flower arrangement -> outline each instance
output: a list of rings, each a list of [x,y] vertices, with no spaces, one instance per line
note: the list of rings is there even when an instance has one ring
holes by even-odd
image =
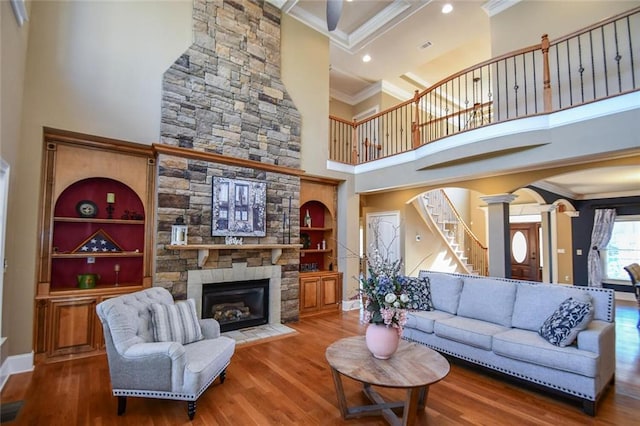
[[[364,314],[361,323],[368,323],[383,324],[387,326],[402,329],[406,321],[406,313],[411,299],[407,285],[408,281],[406,276],[400,274],[401,260],[390,262],[382,258],[376,250],[368,262],[369,277],[360,279],[361,284],[360,293],[364,300]]]

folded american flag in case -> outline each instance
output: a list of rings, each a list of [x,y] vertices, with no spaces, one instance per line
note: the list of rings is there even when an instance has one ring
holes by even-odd
[[[101,228],[85,240],[72,252],[75,253],[105,253],[122,252],[122,248],[103,230]]]

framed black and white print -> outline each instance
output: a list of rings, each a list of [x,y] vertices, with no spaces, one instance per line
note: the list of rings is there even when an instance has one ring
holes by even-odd
[[[212,236],[247,236],[264,237],[266,233],[266,181],[260,181],[214,177],[212,185]]]

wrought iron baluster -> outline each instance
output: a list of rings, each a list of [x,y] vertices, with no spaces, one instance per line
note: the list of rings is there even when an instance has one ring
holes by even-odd
[[[606,52],[605,39],[604,26],[601,26],[602,45],[603,51],[604,76],[605,86],[605,96],[609,96],[608,80],[608,76],[606,58]]]
[[[514,102],[515,108],[515,117],[519,117],[518,110],[518,90],[519,88],[517,76],[517,61],[515,56],[513,57],[514,77],[514,88],[513,86],[514,91],[515,103]]]
[[[618,37],[617,25],[617,21],[613,21],[614,31],[614,37],[616,50],[616,54],[615,58],[617,65],[617,70],[619,89],[619,93],[622,92],[621,70],[620,69],[620,61],[622,57],[619,52]]]
[[[536,58],[535,52],[532,52],[531,56],[532,60],[533,82],[534,90],[533,95],[534,93],[534,113],[538,113],[537,92],[538,92],[537,87],[537,82],[536,65],[535,56]]]
[[[582,37],[578,36],[578,41],[579,63],[579,67],[578,69],[580,76],[581,100],[584,104],[585,99],[584,96],[584,81],[583,77],[584,69],[582,62],[582,49],[581,38]]]
[[[569,106],[573,106],[573,87],[571,75],[571,64],[570,53],[569,40],[568,40],[564,43],[566,43],[567,65],[568,78],[569,94]]]
[[[627,16],[626,19],[629,44],[630,60],[630,65],[632,81],[632,89],[636,89],[635,76],[636,67],[634,67],[634,60],[633,53],[632,38],[631,33],[629,16]]]
[[[562,92],[561,88],[560,71],[560,65],[559,52],[560,48],[557,44],[555,47],[556,56],[557,74],[557,83],[558,89],[557,87],[558,101],[558,107],[562,109]]]
[[[595,68],[595,64],[593,42],[593,31],[589,31],[590,50],[591,54],[592,79],[593,91],[593,99],[596,99],[596,89]]]

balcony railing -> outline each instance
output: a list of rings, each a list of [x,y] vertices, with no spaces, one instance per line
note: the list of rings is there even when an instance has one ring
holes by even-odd
[[[329,116],[329,151],[331,160],[355,165],[387,157],[414,149],[442,138],[481,127],[515,119],[550,113],[638,90],[640,85],[640,54],[637,49],[640,38],[640,6],[629,11],[553,41],[543,34],[541,43],[484,62],[459,72],[420,92],[416,91],[414,98],[365,119],[352,121]]]

